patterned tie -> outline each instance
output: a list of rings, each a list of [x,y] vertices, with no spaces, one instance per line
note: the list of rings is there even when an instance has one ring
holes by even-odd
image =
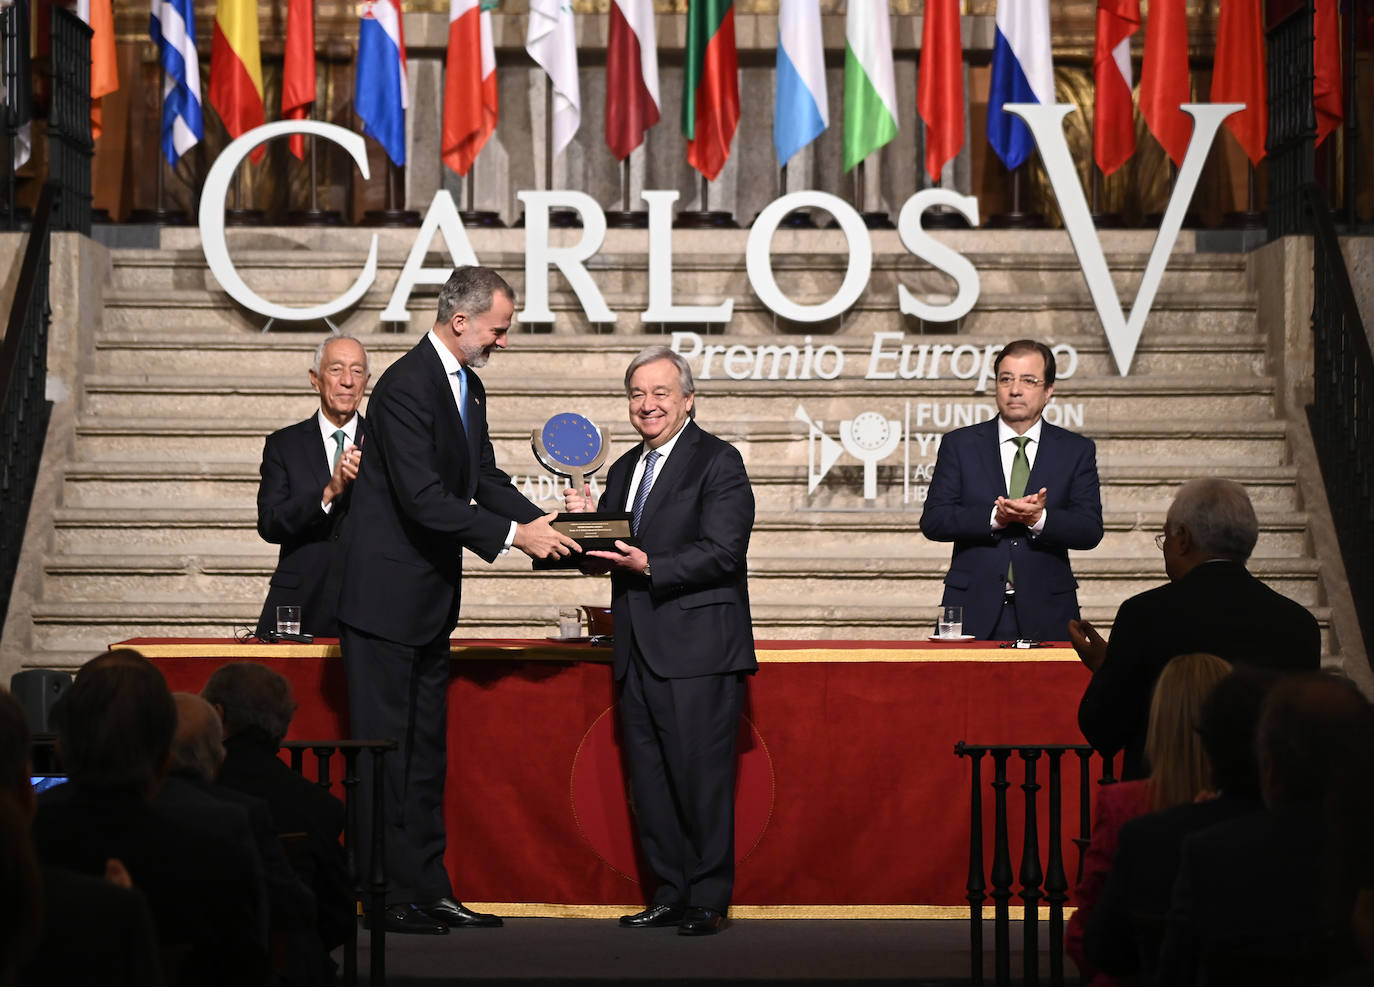
[[[336,443],[336,448],[332,454],[331,465],[331,473],[336,469],[342,454],[344,450],[347,439],[347,435],[344,430],[338,429],[331,434]]]
[[[656,450],[650,450],[646,456],[644,471],[636,495],[632,510],[634,534],[638,535],[641,517],[653,480],[656,462],[660,457],[660,453]]]
[[[1016,499],[1024,496],[1028,481],[1030,466],[1026,451],[1026,446],[1030,440],[1028,436],[1018,436],[1011,440],[1016,446],[1016,452],[1012,464],[1008,494],[1011,499]],[[1013,573],[1013,566],[1009,563],[1007,573],[1007,582],[1014,584]]]

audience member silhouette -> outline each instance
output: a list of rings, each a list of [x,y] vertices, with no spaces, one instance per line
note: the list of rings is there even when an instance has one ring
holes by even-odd
[[[1145,749],[1151,771],[1146,779],[1120,782],[1099,789],[1090,843],[1084,855],[1081,879],[1073,897],[1077,908],[1065,930],[1065,948],[1092,987],[1109,987],[1120,982],[1110,974],[1097,971],[1084,951],[1084,929],[1090,915],[1094,912],[1114,857],[1121,827],[1138,816],[1191,802],[1208,784],[1208,762],[1200,739],[1194,731],[1201,707],[1215,686],[1232,670],[1229,663],[1211,654],[1188,654],[1172,658],[1161,672],[1150,703]]]
[[[1350,923],[1360,876],[1352,866],[1351,847],[1368,839],[1368,818],[1350,819],[1349,811],[1371,784],[1370,766],[1374,761],[1374,709],[1349,681],[1326,675],[1309,675],[1277,683],[1264,704],[1256,741],[1265,809],[1209,827],[1184,840],[1160,961],[1159,983],[1185,987],[1205,982],[1209,987],[1317,984],[1357,964]]]
[[[164,973],[169,984],[238,986],[266,982],[267,953],[260,936],[261,887],[255,882],[252,858],[243,848],[150,805],[166,772],[176,721],[173,699],[159,671],[136,652],[124,650],[102,654],[85,665],[56,708],[58,753],[71,781],[41,794],[33,833],[42,863],[100,876],[111,857],[123,862],[135,886],[146,894],[157,931]]]
[[[1096,968],[1122,978],[1136,974],[1151,984],[1157,971],[1159,949],[1183,840],[1190,834],[1232,818],[1257,811],[1262,807],[1254,739],[1262,704],[1277,676],[1264,670],[1239,668],[1219,682],[1203,702],[1196,728],[1210,765],[1210,791],[1202,798],[1129,821],[1121,828],[1116,854],[1098,902],[1087,919],[1084,941],[1085,956]]]

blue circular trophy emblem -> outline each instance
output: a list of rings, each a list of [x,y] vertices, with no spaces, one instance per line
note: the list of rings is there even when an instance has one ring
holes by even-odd
[[[535,429],[532,434],[532,447],[536,457],[549,471],[569,478],[574,489],[582,490],[587,475],[593,474],[606,461],[610,446],[608,429],[598,429],[591,420],[582,415],[570,412],[563,412],[550,417],[541,429]]]

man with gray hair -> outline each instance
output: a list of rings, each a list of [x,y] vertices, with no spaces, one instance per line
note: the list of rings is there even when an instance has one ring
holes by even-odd
[[[1187,481],[1178,491],[1155,543],[1162,550],[1169,583],[1127,599],[1117,611],[1109,643],[1086,621],[1070,622],[1070,636],[1080,657],[1093,674],[1080,704],[1077,721],[1087,741],[1106,755],[1124,749],[1123,779],[1141,778],[1148,773],[1143,751],[1150,699],[1157,676],[1170,659],[1183,653],[1208,652],[1241,666],[1248,665],[1282,672],[1315,671],[1320,667],[1321,643],[1319,624],[1306,608],[1270,588],[1248,572],[1245,565],[1258,540],[1258,522],[1248,495],[1240,484],[1217,477]]]
[[[580,546],[550,526],[557,512],[546,513],[521,495],[498,465],[489,432],[485,389],[474,371],[505,346],[514,312],[514,291],[494,269],[472,266],[456,269],[439,292],[436,320],[431,331],[384,372],[370,400],[366,459],[357,479],[341,538],[344,567],[339,607],[341,647],[348,684],[351,732],[355,738],[394,738],[399,747],[386,758],[384,799],[388,882],[386,920],[389,931],[446,935],[450,928],[501,925],[498,917],[471,912],[455,899],[445,863],[444,805],[450,641],[459,611],[464,548],[490,563],[513,547],[534,558],[566,556]],[[365,769],[359,791],[364,804],[370,803],[371,772]],[[370,818],[363,818],[359,848],[370,848]]]
[[[356,478],[364,435],[364,420],[359,410],[370,377],[366,350],[356,338],[333,334],[318,345],[308,377],[320,400],[320,408],[306,420],[272,433],[265,442],[260,470],[261,479],[257,498],[259,535],[267,542],[281,545],[278,562],[257,624],[256,636],[269,641],[277,626],[276,607],[288,604],[300,607],[300,632],[316,636],[338,637],[336,614],[339,571],[335,563],[337,531],[347,511],[351,485]]]

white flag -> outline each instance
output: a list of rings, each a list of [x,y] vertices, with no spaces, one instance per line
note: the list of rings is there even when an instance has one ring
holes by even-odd
[[[571,141],[580,124],[580,99],[574,17],[571,0],[530,0],[526,49],[535,62],[543,68],[553,84],[553,153],[556,158]]]

